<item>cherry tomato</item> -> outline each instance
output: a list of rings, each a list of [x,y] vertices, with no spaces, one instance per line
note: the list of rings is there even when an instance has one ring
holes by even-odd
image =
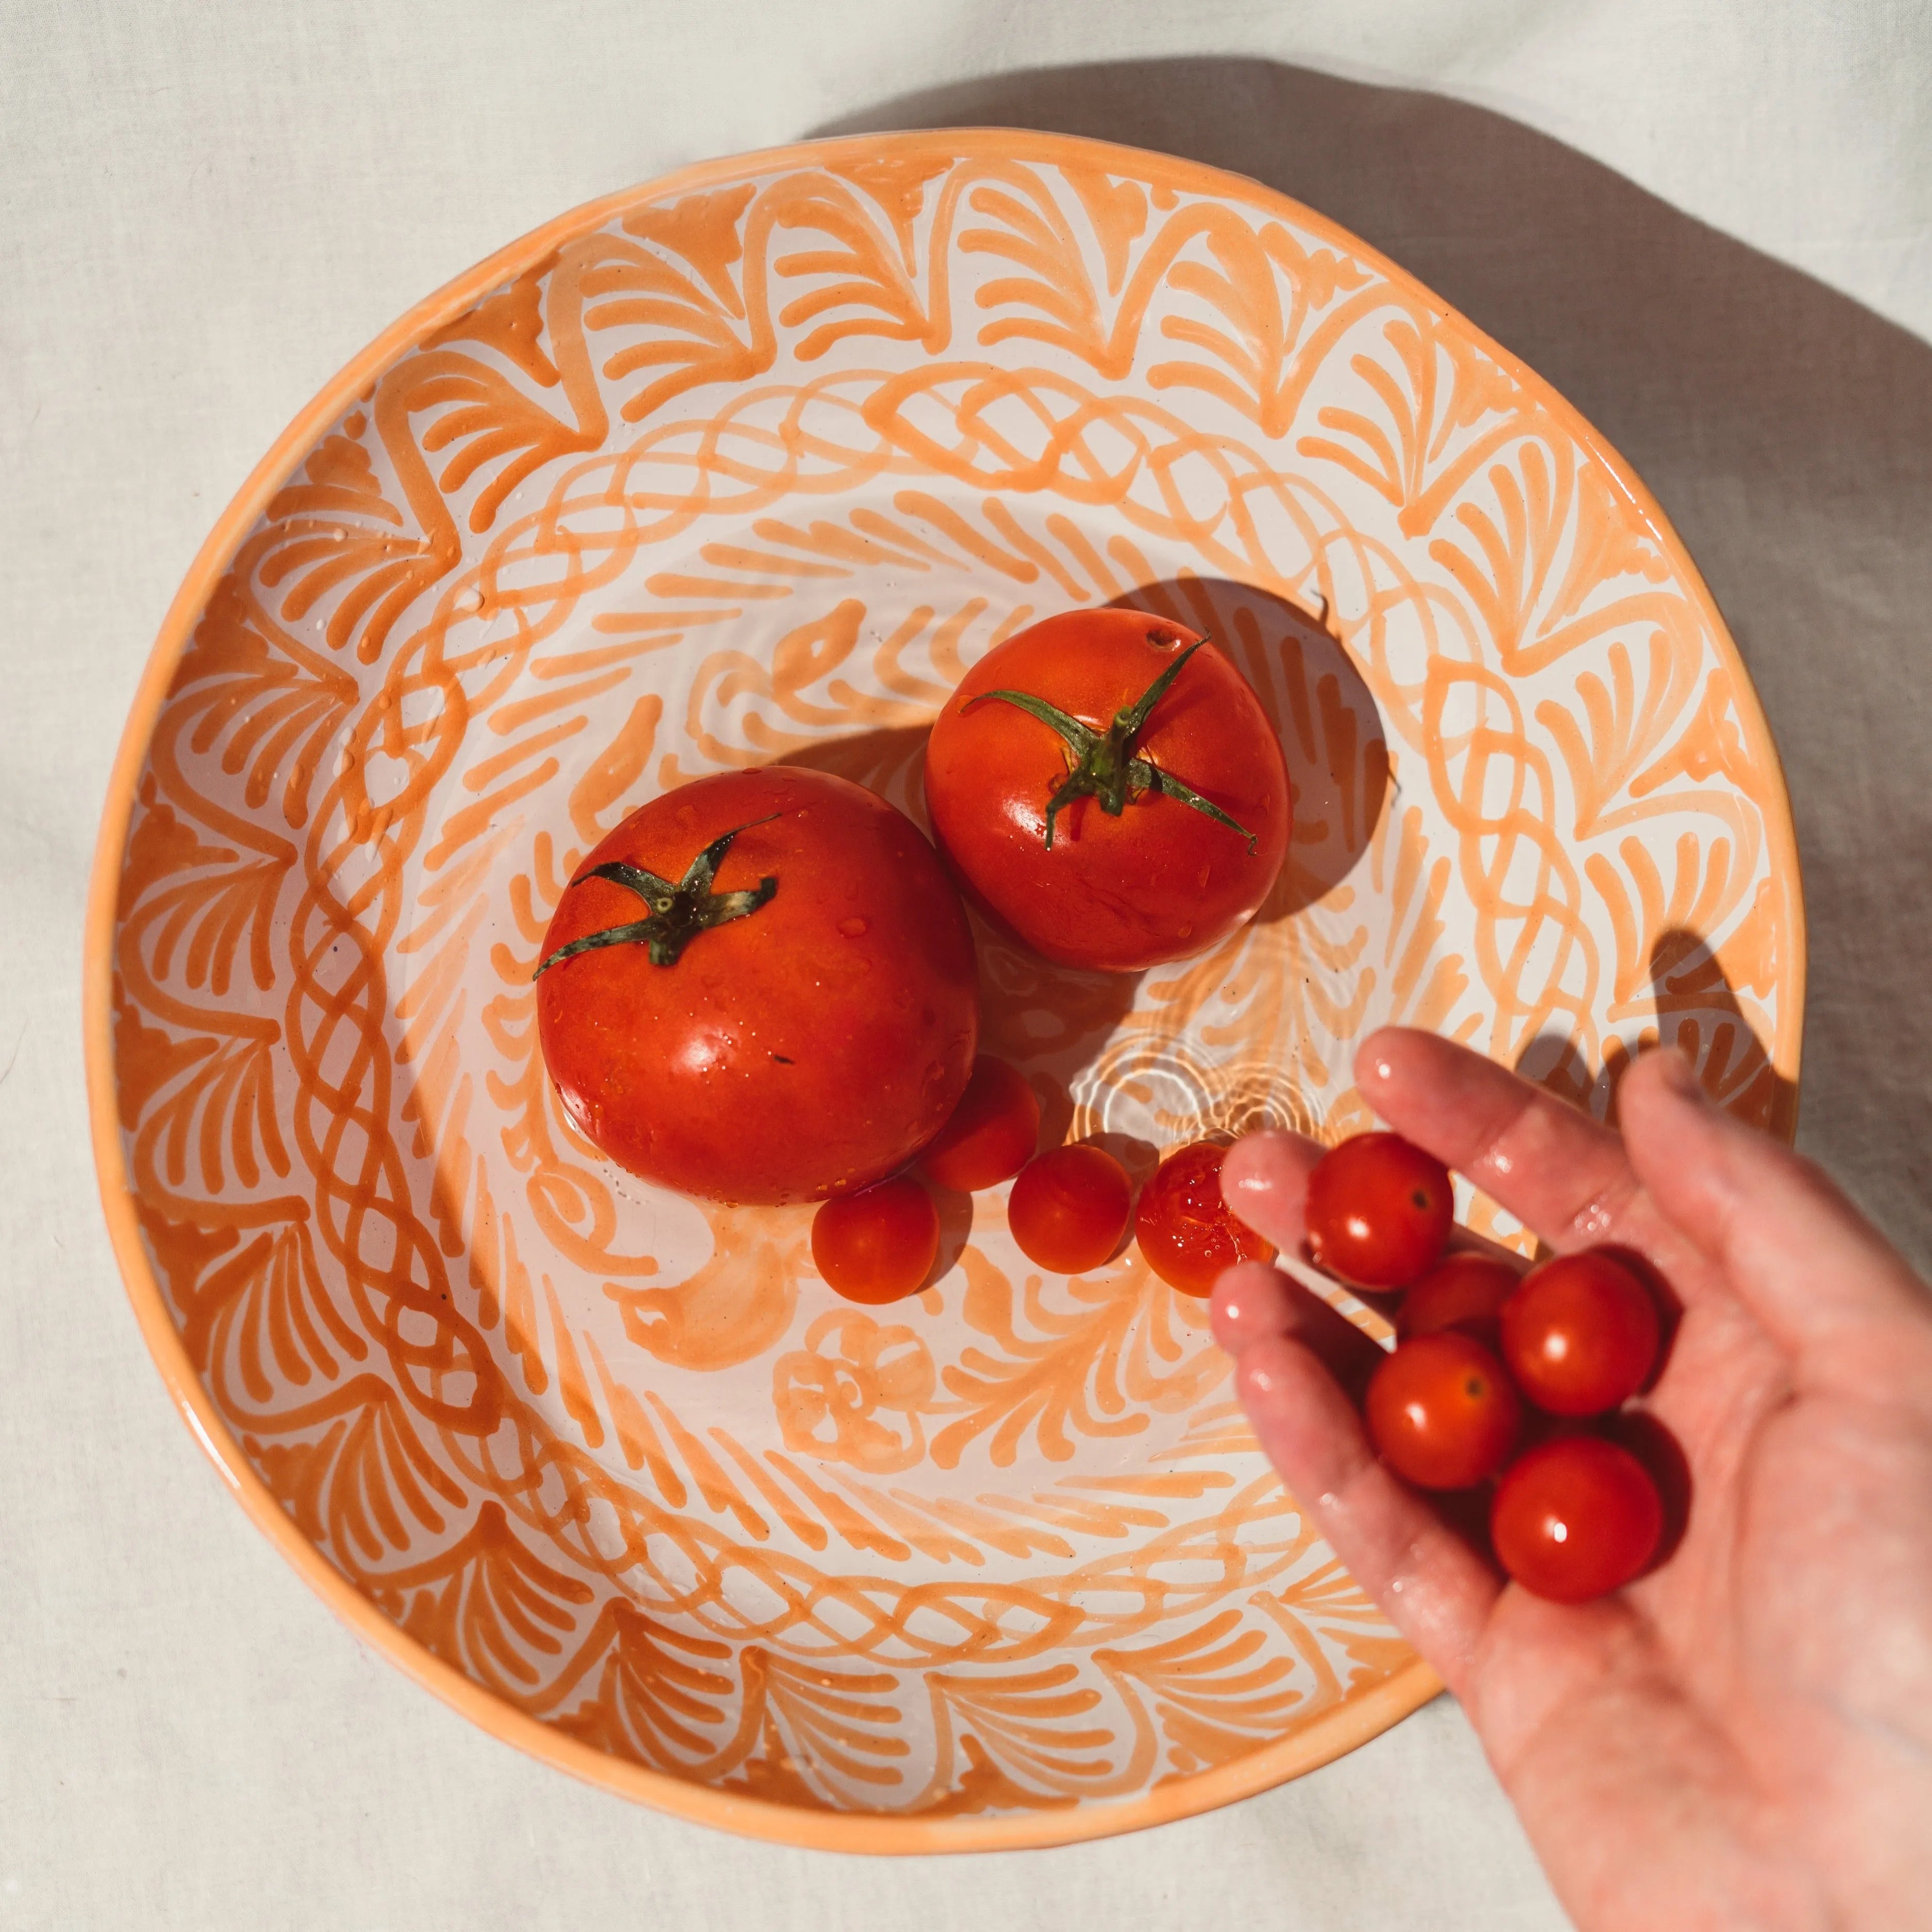
[[[1601,1251],[1589,1250],[1547,1261],[1527,1274],[1502,1307],[1500,1327],[1503,1356],[1526,1398],[1548,1412],[1566,1417],[1586,1417],[1614,1408],[1643,1387],[1656,1360],[1660,1330],[1655,1303],[1642,1283],[1625,1265]]]
[[[1390,1132],[1358,1134],[1330,1150],[1315,1167],[1309,1183],[1304,1220],[1310,1252],[1318,1264],[1355,1285],[1375,1288],[1399,1288],[1421,1276],[1441,1256],[1453,1220],[1453,1194],[1448,1170],[1435,1157]]]
[[[1167,1156],[1142,1190],[1136,1213],[1136,1235],[1142,1255],[1154,1272],[1171,1286],[1188,1294],[1207,1297],[1221,1271],[1244,1259],[1270,1260],[1276,1250],[1235,1216],[1221,1196],[1220,1174],[1226,1149],[1216,1142],[1202,1141],[1186,1144]]]
[[[540,955],[536,1000],[542,1052],[565,1106],[579,1128],[610,1157],[645,1178],[692,1193],[748,1204],[816,1198],[856,1190],[899,1168],[940,1129],[966,1087],[976,1044],[978,1004],[974,947],[958,893],[918,828],[887,802],[848,780],[807,770],[775,766],[702,778],[658,797],[630,815],[588,856],[563,893]]]
[[[1034,1154],[1038,1137],[1040,1108],[1035,1092],[1024,1076],[1007,1063],[983,1055],[976,1060],[966,1090],[949,1119],[921,1157],[921,1165],[931,1180],[943,1188],[970,1192],[989,1188],[1016,1175]]]
[[[1116,1252],[1127,1227],[1132,1192],[1126,1173],[1118,1161],[1100,1148],[1075,1144],[1052,1150],[1029,1162],[1014,1184],[1008,1202],[1009,1226],[1022,1252],[1039,1267],[1061,1274],[1078,1274],[1101,1266]]]
[[[1498,1312],[1521,1278],[1518,1270],[1498,1258],[1472,1252],[1450,1253],[1406,1290],[1395,1319],[1396,1334],[1402,1339],[1454,1328],[1467,1332],[1493,1350],[1498,1347]]]
[[[1290,792],[1281,746],[1255,693],[1227,656],[1180,626],[1132,610],[1076,610],[1049,618],[995,646],[968,673],[935,721],[926,753],[926,795],[939,848],[992,911],[1048,959],[1078,967],[1129,972],[1205,951],[1253,917],[1271,889],[1288,848]]]
[[[1579,1434],[1559,1436],[1528,1451],[1504,1473],[1495,1492],[1490,1512],[1491,1540],[1498,1561],[1510,1577],[1535,1594],[1568,1604],[1585,1602],[1621,1587],[1640,1574],[1656,1550],[1664,1520],[1658,1492],[1651,1475],[1628,1450],[1595,1436]]]
[[[1403,1341],[1378,1365],[1367,1386],[1364,1411],[1369,1434],[1379,1455],[1397,1474],[1420,1488],[1461,1490],[1482,1480],[1502,1467],[1515,1442],[1522,1420],[1520,1402],[1500,1363],[1474,1339],[1453,1329]]]
[[[814,1262],[830,1286],[848,1300],[873,1305],[896,1300],[919,1290],[929,1276],[938,1255],[940,1229],[937,1210],[929,1195],[916,1181],[901,1175],[823,1204],[814,1216],[811,1238]]]

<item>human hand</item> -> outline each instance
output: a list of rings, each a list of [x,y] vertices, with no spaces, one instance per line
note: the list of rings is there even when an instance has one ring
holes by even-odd
[[[1216,1334],[1238,1359],[1237,1388],[1263,1446],[1338,1555],[1462,1702],[1563,1904],[1585,1930],[1932,1924],[1932,1294],[1820,1169],[1712,1108],[1674,1051],[1642,1056],[1620,1088],[1621,1136],[1476,1054],[1430,1035],[1392,1028],[1372,1036],[1356,1058],[1358,1090],[1383,1120],[1459,1171],[1558,1252],[1613,1244],[1645,1256],[1683,1305],[1665,1370],[1643,1403],[1682,1447],[1692,1484],[1688,1525],[1670,1559],[1619,1594],[1578,1608],[1553,1604],[1502,1582],[1486,1561],[1376,1460],[1343,1388],[1379,1352],[1342,1317],[1265,1264],[1246,1263],[1222,1276],[1213,1301]],[[1306,1178],[1322,1149],[1300,1136],[1270,1132],[1238,1142],[1224,1162],[1223,1191],[1239,1215],[1285,1252],[1300,1252]]]

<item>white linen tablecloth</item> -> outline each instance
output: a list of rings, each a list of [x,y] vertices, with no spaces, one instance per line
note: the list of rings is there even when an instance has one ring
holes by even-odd
[[[1932,878],[1932,11],[1909,0],[0,0],[0,1928],[1498,1928],[1562,1921],[1460,1713],[1444,1700],[1330,1768],[1222,1813],[1125,1839],[1049,1852],[887,1863],[734,1841],[581,1787],[484,1736],[358,1647],[236,1510],[170,1406],[128,1311],[98,1214],[85,1132],[77,996],[83,881],[112,750],[153,632],[206,526],[286,420],[340,362],[421,295],[515,235],[579,201],[692,160],[833,130],[964,122],[1059,128],[1186,154],[1255,176],[1336,218],[1412,269],[1555,382],[1624,452],[1676,521],[1736,629],[1785,754],[1806,865],[1812,959],[1801,1136],[1924,1264],[1932,1254],[1932,995],[1922,952]]]

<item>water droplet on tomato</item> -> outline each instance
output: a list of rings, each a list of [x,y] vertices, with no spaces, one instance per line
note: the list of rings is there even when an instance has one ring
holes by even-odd
[[[838,923],[838,930],[847,937],[856,938],[866,934],[868,929],[868,921],[862,916],[854,916],[841,920]]]

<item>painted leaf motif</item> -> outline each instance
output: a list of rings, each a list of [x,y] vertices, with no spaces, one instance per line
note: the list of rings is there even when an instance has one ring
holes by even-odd
[[[1388,1019],[1431,1026],[1506,1057],[1601,1113],[1642,1041],[1676,1038],[1733,1112],[1788,1127],[1801,921],[1775,771],[1719,622],[1639,488],[1509,359],[1316,217],[1186,165],[969,133],[882,137],[694,177],[512,256],[493,286],[331,404],[200,611],[170,623],[173,671],[128,806],[111,1002],[122,1150],[163,1318],[181,1335],[212,1439],[224,1420],[301,1534],[412,1643],[584,1745],[718,1794],[965,1834],[1108,1799],[1160,1812],[1194,1803],[1207,1772],[1301,1740],[1365,1694],[1399,1702],[1410,1656],[1265,1466],[1201,1315],[1130,1262],[1071,1283],[1014,1265],[996,1193],[974,1202],[959,1268],[892,1310],[832,1303],[808,1264],[808,1213],[694,1208],[613,1172],[562,1114],[544,1072],[529,979],[565,883],[628,807],[688,778],[792,759],[866,783],[917,817],[928,720],[980,654],[1051,610],[1126,602],[1213,633],[1280,733],[1296,796],[1291,861],[1257,921],[1211,952],[1119,984],[1054,969],[982,932],[982,1046],[1026,1070],[1053,1138],[1109,1136],[1141,1166],[1180,1139],[1273,1121],[1331,1137],[1369,1119],[1348,1070],[1354,1042]]]

